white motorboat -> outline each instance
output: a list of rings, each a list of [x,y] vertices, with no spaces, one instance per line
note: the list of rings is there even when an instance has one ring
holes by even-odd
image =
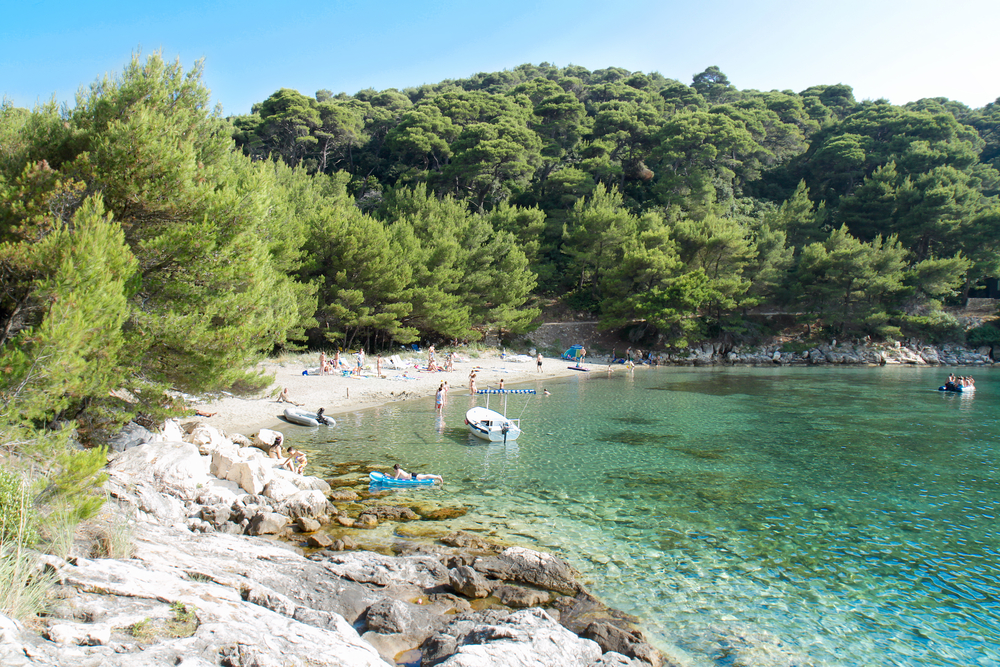
[[[521,390],[483,389],[476,393],[487,395],[487,407],[477,406],[467,411],[465,421],[469,428],[471,433],[477,437],[492,442],[507,442],[516,440],[521,434],[519,419],[511,419],[506,416],[506,395],[511,394],[536,394],[535,390],[519,389]],[[490,394],[504,394],[504,414],[489,408],[489,398]]]

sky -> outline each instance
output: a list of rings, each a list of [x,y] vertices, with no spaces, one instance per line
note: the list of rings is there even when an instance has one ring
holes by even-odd
[[[559,0],[397,1],[321,0],[292,4],[254,0],[173,0],[157,3],[111,0],[0,0],[0,98],[28,108],[51,99],[73,105],[76,91],[106,75],[117,75],[135,52],[146,55],[156,52],[188,69],[203,59],[203,81],[226,116],[244,114],[280,88],[291,88],[310,96],[320,89],[353,94],[362,89],[406,88],[529,64],[577,65],[592,70],[614,67],[662,75],[690,85],[694,75],[714,65],[739,89],[800,91],[817,84],[845,84],[853,87],[857,100],[884,98],[897,105],[927,97],[945,97],[978,109],[1000,97],[1000,59],[995,50],[1000,4],[997,0],[663,0]]]

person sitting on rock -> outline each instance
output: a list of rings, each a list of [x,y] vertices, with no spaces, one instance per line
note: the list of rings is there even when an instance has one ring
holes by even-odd
[[[441,476],[432,474],[424,474],[410,473],[401,468],[401,467],[398,463],[394,465],[395,475],[395,479],[400,480],[414,480],[412,481],[426,480],[430,479],[439,481],[443,483],[443,479]]]
[[[285,468],[297,474],[302,474],[308,462],[306,454],[300,450],[293,447],[288,448],[288,457],[283,463],[281,467]]]
[[[278,459],[283,457],[282,445],[283,443],[283,435],[278,434],[273,443],[268,447],[268,454],[270,458]]]

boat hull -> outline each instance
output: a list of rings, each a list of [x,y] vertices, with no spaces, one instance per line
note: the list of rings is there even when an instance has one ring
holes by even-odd
[[[323,425],[331,426],[335,425],[335,420],[329,417],[324,416],[321,423],[318,413],[311,412],[295,408],[285,408],[284,415],[287,420],[296,424],[313,427]]]
[[[471,433],[478,438],[492,442],[508,442],[516,440],[521,433],[517,420],[508,419],[503,415],[487,408],[477,406],[472,408],[467,412],[465,421]]]

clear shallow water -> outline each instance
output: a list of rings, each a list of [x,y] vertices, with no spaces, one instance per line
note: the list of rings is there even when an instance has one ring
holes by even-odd
[[[487,444],[469,436],[462,420],[473,399],[454,388],[441,418],[434,413],[433,397],[339,416],[335,429],[286,430],[290,441],[306,446],[315,467],[350,461],[386,466],[398,461],[408,470],[443,474],[445,489],[426,492],[430,498],[471,508],[451,525],[479,529],[560,554],[581,571],[591,590],[609,604],[639,616],[650,639],[682,647],[706,664],[729,664],[712,637],[717,629],[773,633],[807,665],[1000,665],[1000,486],[1000,371],[978,368],[975,396],[938,393],[949,370],[900,368],[822,369],[637,369],[632,375],[619,368],[611,378],[597,366],[591,374],[545,383],[552,396],[510,396],[507,416],[521,417],[524,433],[515,444]]]

